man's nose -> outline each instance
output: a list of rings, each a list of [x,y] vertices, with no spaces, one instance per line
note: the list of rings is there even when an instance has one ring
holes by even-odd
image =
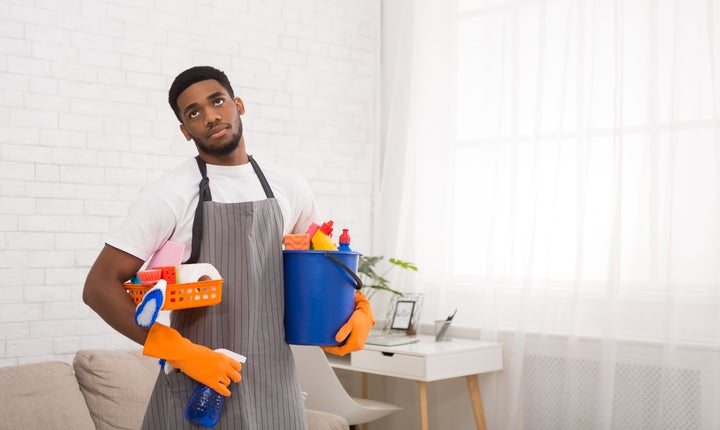
[[[214,109],[208,109],[205,116],[206,122],[207,125],[211,125],[220,120],[221,116],[219,112]]]

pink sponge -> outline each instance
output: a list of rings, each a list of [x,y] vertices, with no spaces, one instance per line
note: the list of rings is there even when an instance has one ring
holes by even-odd
[[[182,264],[182,260],[185,248],[185,245],[181,243],[168,240],[157,250],[148,263],[146,267],[153,268],[167,266],[178,266]]]

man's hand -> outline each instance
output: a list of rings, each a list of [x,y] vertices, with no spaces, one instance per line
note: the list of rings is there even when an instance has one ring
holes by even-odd
[[[242,364],[219,352],[214,351],[204,346],[195,344],[182,336],[174,329],[156,322],[149,330],[144,346],[143,354],[149,356],[165,359],[170,364],[195,380],[213,389],[224,396],[230,396],[229,384],[231,380],[240,383],[241,377]]]
[[[351,352],[358,351],[364,348],[366,340],[375,322],[370,305],[366,297],[359,290],[355,294],[355,309],[349,319],[340,329],[335,336],[335,341],[340,342],[346,341],[340,346],[321,346],[323,350],[336,355],[343,356]]]

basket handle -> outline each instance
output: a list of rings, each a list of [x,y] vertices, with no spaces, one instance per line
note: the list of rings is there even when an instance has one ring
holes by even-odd
[[[325,252],[325,256],[331,259],[348,273],[352,277],[356,284],[355,287],[356,290],[360,290],[363,286],[363,284],[361,280],[353,270],[352,270],[345,264],[336,257],[329,252]]]

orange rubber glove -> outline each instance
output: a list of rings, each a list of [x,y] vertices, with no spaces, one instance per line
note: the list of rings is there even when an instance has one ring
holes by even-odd
[[[340,329],[335,336],[335,341],[340,342],[346,341],[340,346],[321,346],[323,350],[336,355],[343,356],[351,352],[362,350],[365,346],[365,342],[375,322],[369,302],[362,292],[358,291],[355,294],[355,308],[349,319]]]
[[[219,352],[214,351],[204,346],[195,344],[182,336],[174,329],[163,325],[156,322],[150,329],[144,345],[143,354],[152,357],[164,359],[171,365],[195,380],[213,389],[224,396],[231,396],[228,387],[230,381],[239,382],[241,377],[242,364]]]

